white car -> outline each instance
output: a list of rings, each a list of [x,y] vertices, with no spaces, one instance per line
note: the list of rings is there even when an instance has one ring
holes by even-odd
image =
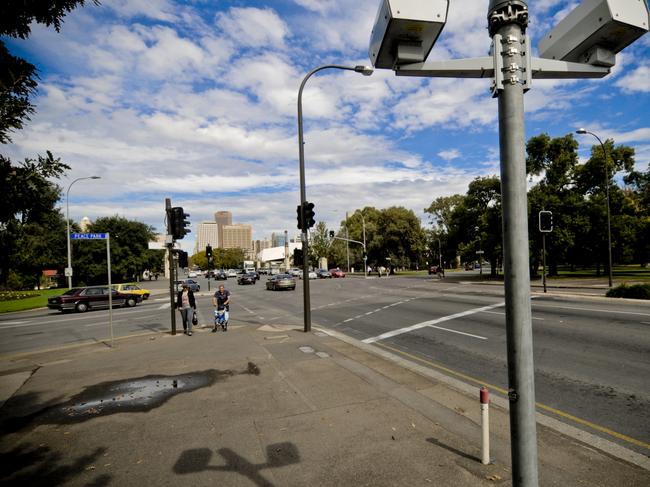
[[[195,271],[191,271],[190,273],[189,271],[188,278],[196,278],[198,277],[198,273]]]
[[[231,277],[237,277],[237,271],[233,269],[229,269],[227,272],[227,276],[230,278]]]
[[[302,270],[297,268],[291,268],[287,273],[295,277],[299,277],[302,276]]]
[[[317,273],[314,271],[309,271],[308,276],[309,279],[317,279]],[[300,274],[298,277],[301,279],[303,278],[302,270]]]

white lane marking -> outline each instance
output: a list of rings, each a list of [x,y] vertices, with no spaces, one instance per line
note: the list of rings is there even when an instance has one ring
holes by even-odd
[[[159,310],[167,309],[171,307],[171,302],[170,304],[169,302],[162,305],[157,308]]]
[[[4,322],[0,322],[0,326],[7,325],[16,325],[20,324],[27,323],[27,321],[8,321]]]
[[[503,312],[485,311],[482,312],[485,313],[499,315],[505,316],[505,313]],[[545,319],[544,318],[532,317],[533,320],[538,320],[545,321]]]
[[[366,312],[365,315],[366,316],[370,315],[374,313],[373,311],[369,311],[371,312]]]
[[[478,308],[471,309],[466,311],[432,320],[423,322],[403,328],[388,332],[375,337],[371,337],[363,340],[364,343],[373,343],[384,339],[389,338],[403,334],[432,325],[481,312],[504,306],[504,302]]]
[[[256,313],[245,306],[241,304],[238,305],[241,307],[250,314],[254,314]]]
[[[475,338],[485,340],[488,338],[480,336],[467,333],[451,329],[440,327],[439,327],[432,325],[428,325],[428,327],[437,329],[450,332]]]
[[[601,313],[624,314],[632,315],[645,316],[650,316],[650,314],[646,313],[641,313],[624,311],[610,310],[603,309],[585,308],[578,307],[556,306],[538,303],[533,304],[538,307],[545,307],[550,308],[565,309],[585,311],[591,311]]]
[[[354,318],[349,318],[345,320],[344,319],[343,323],[346,323],[354,320]]]

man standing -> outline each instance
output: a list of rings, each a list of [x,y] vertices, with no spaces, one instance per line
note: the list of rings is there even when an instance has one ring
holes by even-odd
[[[226,290],[223,284],[221,284],[218,289],[215,293],[212,300],[213,306],[217,307],[217,311],[224,310],[224,322],[228,324],[229,317],[230,292]],[[215,325],[212,332],[217,332],[217,325],[215,321]]]

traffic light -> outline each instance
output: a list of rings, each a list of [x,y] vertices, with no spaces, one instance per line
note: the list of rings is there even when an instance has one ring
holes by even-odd
[[[205,251],[206,257],[209,261],[212,257],[212,247],[209,245],[207,245]]]
[[[306,228],[312,228],[315,224],[315,220],[314,203],[309,202],[305,202],[304,212],[304,221]]]
[[[172,207],[168,213],[168,218],[171,213],[171,219],[170,217],[171,225],[171,233],[174,240],[183,239],[186,234],[190,233],[189,227],[190,223],[186,218],[189,218],[189,214],[185,213],[183,207]]]
[[[331,230],[329,232],[329,236],[332,240],[335,236],[335,231]]]
[[[188,253],[184,251],[178,251],[178,264],[180,268],[186,268],[189,266],[188,257]]]
[[[302,209],[302,205],[298,205],[297,208],[297,228],[301,230],[303,229],[303,220]]]
[[[303,250],[299,248],[295,248],[293,251],[293,259],[294,265],[299,265],[303,263],[304,258],[303,254]]]
[[[539,231],[543,233],[548,233],[552,232],[553,228],[553,216],[551,211],[545,211],[543,210],[539,212]]]

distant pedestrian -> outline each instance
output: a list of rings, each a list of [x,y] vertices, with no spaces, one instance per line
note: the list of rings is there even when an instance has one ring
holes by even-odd
[[[196,305],[195,298],[193,293],[187,284],[183,284],[182,290],[177,293],[177,297],[176,308],[180,311],[183,323],[184,333],[192,337],[192,323],[193,315],[196,309]]]

